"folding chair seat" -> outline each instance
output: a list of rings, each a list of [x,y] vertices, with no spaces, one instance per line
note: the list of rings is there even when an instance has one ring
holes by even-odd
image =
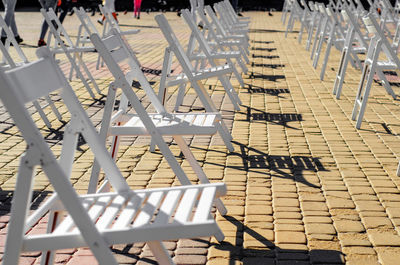
[[[226,187],[222,183],[139,190],[131,190],[106,148],[86,113],[50,52],[45,46],[37,50],[39,60],[10,70],[0,69],[0,98],[27,143],[26,153],[21,157],[12,206],[3,260],[4,265],[16,265],[22,252],[42,251],[42,264],[53,264],[54,250],[72,248],[89,247],[99,264],[106,265],[118,264],[109,246],[115,244],[131,244],[137,242],[146,242],[160,264],[174,264],[161,242],[165,240],[214,236],[221,242],[224,236],[211,214],[213,201],[226,193]],[[70,113],[71,120],[67,125],[64,133],[62,150],[58,160],[42,136],[24,105],[29,102],[54,91],[59,91],[62,99]],[[74,162],[75,152],[80,134],[106,173],[109,183],[113,186],[114,192],[100,192],[79,196],[69,180]],[[39,166],[44,172],[56,192],[45,202],[29,214],[35,171]],[[47,233],[30,234],[29,230],[50,211]],[[40,78],[43,72],[49,73],[47,78]],[[61,221],[59,217],[64,216],[66,211],[66,217]]]
[[[169,164],[171,168],[177,176],[182,185],[189,185],[190,181],[162,137],[165,136],[172,136],[182,151],[193,170],[197,175],[201,183],[209,183],[209,180],[182,137],[186,135],[214,135],[218,129],[222,137],[226,138],[220,124],[221,117],[219,113],[168,113],[161,103],[141,70],[139,66],[139,62],[130,48],[115,29],[113,29],[113,34],[103,40],[96,34],[91,34],[91,39],[102,58],[115,79],[110,85],[106,103],[104,110],[100,134],[105,142],[107,136],[113,136],[113,140],[111,153],[114,158],[118,150],[120,136],[127,136],[151,135],[152,142],[157,145]],[[148,113],[131,87],[133,79],[137,79],[152,104],[156,108],[156,113]],[[90,185],[90,191],[96,190],[98,184],[99,166],[97,163],[92,170]],[[113,114],[114,104],[116,96],[116,91],[119,87],[122,91],[119,108],[117,112]],[[119,65],[119,63],[128,62],[130,70],[125,76]],[[216,200],[216,205],[218,209],[223,215],[227,212],[221,200]],[[129,102],[136,113],[132,113],[128,108]],[[157,134],[153,133],[157,130]]]
[[[84,85],[89,94],[93,98],[95,98],[95,94],[93,93],[92,86],[98,94],[102,94],[96,82],[84,61],[83,62],[82,53],[92,53],[96,52],[94,48],[89,46],[83,47],[76,47],[69,35],[59,20],[57,16],[51,7],[47,12],[44,8],[40,10],[48,25],[51,33],[48,37],[47,44],[48,46],[54,54],[65,54],[69,61],[71,65],[69,76],[69,80],[72,80],[74,70],[77,75]],[[86,79],[81,70],[81,66],[88,79]],[[51,37],[53,34],[54,41],[52,46]],[[61,37],[62,34],[65,42]],[[89,84],[90,81],[91,87]]]
[[[6,34],[6,38],[4,44],[0,41],[0,50],[2,55],[2,59],[0,65],[2,67],[14,68],[20,65],[29,63],[29,62],[26,56],[15,39],[13,34],[10,29],[6,24],[4,20],[0,14],[0,31],[4,30]],[[52,129],[52,125],[44,110],[49,106],[52,112],[59,121],[62,121],[62,117],[60,113],[54,104],[53,100],[48,96],[44,96],[45,104],[41,103],[37,100],[34,100],[32,103],[42,119],[48,129]],[[17,62],[9,52],[10,47],[12,45],[18,56]]]
[[[400,61],[391,46],[376,20],[374,18],[372,14],[367,14],[369,15],[363,18],[364,22],[369,33],[374,35],[370,42],[366,59],[365,58],[364,65],[352,114],[352,119],[357,120],[356,127],[358,130],[361,126],[373,79],[375,74],[377,75],[389,95],[396,99],[396,96],[383,72],[385,70],[389,70],[396,71],[400,69]],[[382,60],[378,57],[383,53],[387,60]]]

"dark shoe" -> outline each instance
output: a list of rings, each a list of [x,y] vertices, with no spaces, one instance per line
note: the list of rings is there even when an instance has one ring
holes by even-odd
[[[100,19],[96,21],[101,25],[103,25],[103,21]]]
[[[17,42],[19,44],[23,42],[23,39],[18,35],[14,37],[16,38],[15,39]]]
[[[38,43],[38,47],[46,46],[47,44],[43,39],[39,39]]]
[[[238,15],[239,17],[243,17],[243,14],[239,12]]]
[[[125,16],[128,12],[128,10],[125,10],[124,13]]]
[[[73,10],[75,9],[71,9],[71,10],[68,15],[71,16],[73,15],[75,11]]]
[[[140,16],[138,16],[137,19],[140,19]]]

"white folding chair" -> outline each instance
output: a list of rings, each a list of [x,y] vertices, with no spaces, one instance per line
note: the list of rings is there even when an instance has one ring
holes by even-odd
[[[113,140],[111,154],[115,158],[118,151],[119,141],[120,136],[129,136],[150,135],[153,142],[157,145],[169,164],[171,168],[180,181],[182,185],[189,185],[190,181],[162,137],[165,136],[172,136],[182,151],[191,167],[198,177],[201,183],[209,183],[208,179],[201,167],[190,150],[183,138],[186,135],[211,135],[215,134],[220,126],[219,123],[221,117],[219,113],[180,113],[176,114],[168,113],[159,100],[153,89],[140,68],[139,62],[130,48],[115,29],[113,34],[103,40],[96,34],[92,34],[90,38],[107,66],[113,75],[115,80],[111,83],[107,98],[106,105],[104,110],[100,134],[104,137],[104,143],[107,135],[113,136]],[[150,101],[156,110],[156,113],[148,113],[131,87],[132,82],[135,78],[138,80]],[[95,191],[98,183],[99,165],[97,164],[93,169],[90,182],[90,191]],[[118,111],[112,116],[117,88],[122,90],[122,94]],[[130,67],[130,70],[125,76],[118,63],[127,62]],[[222,214],[226,214],[226,209],[220,200],[216,200],[216,205],[218,209]],[[128,103],[131,104],[136,113],[129,112]]]
[[[233,7],[230,1],[228,0],[224,0],[220,3],[223,3],[225,6],[227,10],[231,15],[237,22],[247,24],[247,25],[251,22],[249,21],[251,18],[247,16],[243,16],[241,17],[236,14],[236,12]]]
[[[247,34],[243,34],[235,32],[230,32],[224,29],[221,22],[217,17],[215,13],[212,9],[211,6],[205,6],[205,12],[207,16],[211,18],[212,27],[216,27],[215,28],[217,34],[217,38],[221,40],[222,41],[227,41],[232,40],[239,41],[241,44],[242,49],[246,52],[247,55],[249,55],[249,38]]]
[[[301,24],[298,37],[298,43],[301,43],[303,35],[304,30],[308,31],[310,27],[310,23],[312,22],[313,17],[310,9],[309,8],[309,7],[305,1],[306,0],[300,0],[301,3],[304,8],[303,7],[303,12],[300,21]]]
[[[281,20],[282,24],[285,25],[286,23],[287,14],[291,11],[293,5],[293,1],[295,0],[284,0],[282,11]]]
[[[213,6],[219,16],[221,24],[224,28],[225,30],[231,34],[242,34],[247,36],[249,31],[249,26],[248,21],[239,21],[233,17],[232,16],[232,15],[228,13],[226,9],[222,3],[215,3]]]
[[[13,68],[17,67],[17,65],[25,64],[29,63],[29,62],[25,54],[22,50],[17,42],[14,37],[14,35],[10,29],[6,24],[4,20],[0,14],[0,31],[4,30],[6,34],[6,39],[3,46],[3,42],[0,42],[0,49],[2,56],[1,63],[0,61],[0,66],[6,67]],[[46,102],[45,104],[41,104],[38,100],[34,100],[32,103],[36,109],[45,124],[47,128],[52,129],[52,125],[49,119],[44,111],[48,106],[59,121],[62,121],[62,117],[60,113],[54,104],[53,100],[49,96],[45,96],[44,98]],[[18,55],[18,59],[13,58],[9,52],[10,46],[12,46]]]
[[[309,23],[308,34],[306,44],[306,50],[309,51],[311,46],[312,40],[313,34],[314,36],[314,30],[318,35],[320,22],[322,18],[321,13],[320,15],[318,4],[314,2],[308,2],[310,3],[309,7],[312,12],[311,22]]]
[[[221,81],[223,76],[232,73],[232,69],[227,65],[201,69],[200,71],[196,71],[188,58],[164,15],[159,13],[155,18],[161,30],[169,45],[170,55],[173,53],[181,66],[183,72],[177,76],[173,77],[173,80],[180,80],[185,79],[189,81],[196,92],[206,111],[209,112],[217,112],[217,109],[211,99],[202,82],[200,81],[210,78],[217,77]],[[234,149],[231,143],[232,138],[228,129],[222,119],[221,122],[221,129],[219,130],[223,140],[229,151],[235,150]],[[233,105],[236,110],[240,109],[239,105],[241,102],[230,82],[228,82],[228,86],[224,86],[224,88]],[[171,60],[172,56],[168,58],[164,58],[164,62]]]
[[[218,68],[222,66],[229,67],[241,86],[244,87],[244,82],[240,72],[237,69],[232,59],[236,61],[244,73],[246,73],[248,69],[242,59],[242,52],[232,50],[226,51],[223,49],[211,49],[203,34],[201,34],[193,20],[193,15],[187,10],[182,10],[183,17],[187,24],[191,30],[191,35],[188,47],[186,53],[187,56],[193,63],[195,71],[200,71],[208,65]],[[171,50],[168,46],[165,51],[164,60],[161,79],[160,78],[159,96],[162,102],[164,102],[167,95],[167,76],[171,75],[172,54]],[[178,94],[174,110],[177,111],[182,104],[186,87],[186,83],[182,83],[179,87]],[[225,90],[226,89],[234,91],[232,85],[229,80],[224,74],[218,77]],[[236,109],[240,109],[239,104],[241,104],[236,92],[232,95],[228,94]],[[168,86],[172,86],[169,83]],[[181,78],[179,80],[183,81]]]
[[[310,59],[313,60],[318,46],[321,45],[321,40],[322,42],[325,40],[329,27],[330,22],[329,19],[328,15],[326,13],[325,5],[321,3],[317,3],[316,6],[319,13],[320,19],[319,19],[312,47],[310,55]]]
[[[137,242],[146,242],[160,264],[174,264],[161,241],[183,238],[194,238],[215,235],[220,242],[224,237],[211,213],[214,199],[226,194],[226,186],[221,183],[141,190],[131,190],[103,143],[86,113],[79,102],[53,57],[47,48],[43,47],[38,50],[39,60],[7,71],[0,69],[0,97],[4,105],[20,131],[27,144],[26,153],[21,157],[12,206],[3,260],[4,265],[16,265],[22,252],[40,251],[44,254],[42,264],[53,264],[53,258],[48,253],[60,249],[89,247],[100,265],[118,265],[117,260],[108,246],[116,244],[129,244]],[[71,118],[64,133],[62,152],[58,160],[42,136],[24,105],[29,102],[54,91],[58,91],[71,114]],[[106,173],[107,177],[115,192],[101,192],[79,196],[69,180],[71,173],[79,135],[82,136]],[[40,166],[56,192],[46,202],[29,214],[35,171]],[[28,234],[32,227],[50,211],[47,234]],[[61,221],[57,216],[64,216],[64,210],[68,215]],[[48,74],[47,78],[42,78],[43,71]]]
[[[48,46],[54,54],[65,54],[69,61],[71,65],[71,67],[69,75],[69,79],[72,80],[73,72],[75,71],[77,75],[84,85],[89,94],[93,98],[95,98],[95,95],[89,83],[89,81],[98,94],[102,94],[96,82],[88,68],[82,58],[81,54],[88,52],[92,53],[96,50],[92,47],[76,47],[69,35],[59,20],[57,16],[51,7],[47,12],[44,8],[40,10],[47,23],[52,34],[49,34],[47,44]],[[53,45],[51,43],[51,36],[55,37]],[[88,81],[80,69],[81,67],[85,73],[88,79]],[[65,43],[61,37],[61,33],[65,39]]]
[[[228,64],[232,70],[235,77],[239,82],[241,87],[244,87],[244,82],[241,74],[232,60],[235,60],[237,64],[240,68],[242,73],[247,73],[248,69],[242,59],[242,55],[240,51],[236,51],[228,50],[230,51],[211,49],[208,42],[205,38],[203,34],[201,34],[189,10],[185,9],[186,10],[182,10],[182,16],[186,23],[189,27],[193,36],[193,45],[190,50],[187,51],[187,54],[190,59],[196,61],[200,61],[203,63],[197,63],[198,69],[204,68],[205,63],[209,63],[212,67],[216,67],[220,65]],[[224,87],[229,85],[228,83],[229,81],[226,76],[222,76],[220,80]]]
[[[248,56],[249,52],[248,48],[246,44],[244,44],[244,40],[236,39],[225,39],[218,35],[216,28],[210,21],[207,17],[205,13],[205,9],[200,9],[200,8],[196,10],[196,13],[200,19],[200,23],[203,23],[205,31],[203,35],[206,39],[209,45],[213,51],[238,51],[240,52],[245,63],[249,63],[249,59]],[[247,70],[243,69],[243,72],[247,72]]]
[[[364,35],[361,31],[358,22],[354,18],[347,7],[343,7],[341,12],[344,20],[349,26],[346,35],[346,39],[342,51],[341,59],[339,65],[333,88],[333,94],[336,95],[336,98],[339,99],[341,94],[343,84],[345,77],[348,64],[351,54],[355,57],[360,61],[357,55],[358,54],[367,52],[368,46]]]
[[[337,50],[342,51],[346,37],[345,30],[342,26],[337,17],[337,15],[329,5],[326,9],[326,13],[330,20],[330,31],[328,35],[327,44],[323,61],[321,66],[320,79],[323,80],[329,58],[330,52],[333,45]],[[351,56],[351,64],[355,67],[361,68],[361,62],[358,57],[354,55],[353,50],[350,50],[349,52]],[[320,45],[317,50],[315,55],[313,65],[316,69],[318,62],[319,56],[322,51],[322,45]],[[323,43],[323,39],[320,39],[321,43]]]
[[[288,33],[293,31],[294,24],[298,21],[301,22],[303,15],[303,10],[300,6],[297,0],[294,0],[292,4],[292,5],[289,18],[288,21],[285,32],[285,38],[287,37]]]
[[[364,65],[352,114],[352,119],[357,120],[356,127],[358,130],[361,126],[373,79],[375,74],[377,74],[388,94],[389,94],[396,100],[396,96],[382,70],[390,70],[395,71],[400,69],[400,61],[392,49],[390,44],[381,30],[378,24],[371,13],[367,16],[363,18],[363,19],[369,33],[374,35],[370,42],[366,59],[365,58]],[[386,61],[378,60],[382,52],[387,59]]]
[[[224,76],[232,73],[233,71],[229,65],[218,66],[199,70],[194,69],[189,59],[185,53],[180,43],[169,24],[166,18],[161,14],[156,16],[156,20],[161,30],[169,45],[170,50],[176,57],[182,67],[185,78],[187,78],[195,89],[206,110],[212,112],[216,109],[204,87],[200,81],[208,78],[217,77],[222,84],[227,94],[235,109],[236,110],[240,110],[240,106],[241,102],[235,90],[229,81],[227,83]],[[178,78],[182,78],[179,75]]]

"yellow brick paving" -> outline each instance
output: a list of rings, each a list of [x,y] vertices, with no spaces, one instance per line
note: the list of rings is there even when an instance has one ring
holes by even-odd
[[[228,187],[228,194],[223,200],[228,209],[228,216],[215,216],[226,237],[221,244],[210,238],[166,242],[166,246],[178,264],[289,264],[400,264],[400,179],[395,173],[399,157],[399,102],[391,98],[376,81],[373,85],[362,128],[358,131],[350,117],[361,72],[349,67],[341,99],[337,101],[331,92],[340,56],[338,51],[332,50],[324,82],[319,80],[319,68],[313,70],[304,41],[298,45],[296,31],[284,39],[284,27],[280,21],[280,12],[271,17],[263,12],[248,12],[251,19],[251,61],[248,75],[244,75],[246,87],[239,89],[237,80],[232,81],[243,102],[242,110],[235,113],[219,82],[207,80],[206,85],[216,105],[220,108],[234,138],[235,152],[229,153],[218,136],[186,138],[211,181],[224,181]],[[135,137],[123,140],[117,163],[132,188],[161,187],[179,184],[160,152],[149,153],[149,137]],[[25,144],[2,106],[0,113],[0,251],[4,251],[4,242],[19,156],[24,152]],[[124,29],[141,28],[141,33],[129,37],[129,42],[135,50],[150,81],[157,87],[160,77],[164,49],[166,44],[154,20],[155,13],[143,14],[140,20],[134,20],[131,14],[118,16]],[[39,12],[17,13],[17,22],[21,35],[25,41],[24,50],[33,60],[41,20]],[[77,153],[71,180],[77,190],[83,193],[87,187],[93,155],[83,143]],[[154,264],[154,259],[144,243],[125,246],[113,246],[120,264]],[[80,82],[74,79],[71,83],[95,124],[100,124],[105,96],[100,94],[93,101]],[[34,118],[39,121],[47,139],[56,153],[60,152],[63,124],[48,110],[55,131],[46,129],[38,114],[30,107]],[[56,261],[60,264],[96,264],[88,249],[60,251]],[[106,69],[95,70],[96,53],[84,56],[104,95],[111,77]],[[44,174],[38,171],[35,184],[34,208],[53,191]],[[188,42],[189,32],[174,12],[166,15],[183,44]],[[188,89],[181,111],[197,110],[202,107],[193,90]],[[198,180],[182,156],[177,146],[171,143],[171,148],[194,183]],[[71,37],[76,37],[78,20],[73,16],[67,18],[64,24]],[[40,253],[26,253],[21,261],[25,264],[39,264]],[[167,104],[171,108],[176,97],[176,88],[171,88]],[[146,106],[150,104],[140,89],[135,88]],[[46,222],[44,218],[37,226],[36,231],[44,230]],[[65,115],[65,107],[55,98],[61,113]],[[63,69],[67,70],[66,58],[60,57]],[[394,85],[395,92],[399,94],[399,89]]]

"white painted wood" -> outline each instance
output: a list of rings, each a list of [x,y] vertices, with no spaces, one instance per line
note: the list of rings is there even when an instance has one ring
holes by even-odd
[[[89,247],[100,265],[114,265],[118,264],[108,245],[141,242],[149,242],[149,246],[160,264],[174,264],[160,241],[174,239],[200,237],[215,235],[221,240],[220,231],[214,219],[210,218],[211,212],[205,209],[211,209],[214,199],[226,193],[226,187],[222,183],[141,190],[131,190],[106,148],[103,142],[77,98],[50,51],[43,46],[37,52],[40,60],[8,70],[0,68],[0,99],[15,122],[27,144],[28,150],[21,160],[13,201],[3,261],[4,265],[13,265],[18,264],[19,257],[23,251],[51,251],[67,248]],[[46,79],[57,87],[61,84],[60,95],[70,112],[71,121],[67,128],[68,132],[62,148],[61,159],[57,159],[39,131],[26,108],[19,93],[27,89],[18,86],[26,86],[28,82],[16,83],[11,81],[11,75],[22,76],[30,71],[35,72],[43,60],[52,65],[47,74],[59,79]],[[105,172],[115,192],[102,192],[85,195],[78,195],[69,180],[73,161],[70,150],[76,150],[76,139],[81,134]],[[33,172],[37,166],[40,166],[54,188],[56,194],[42,207],[38,210],[43,216],[54,206],[57,211],[61,210],[60,200],[68,216],[53,230],[50,226],[46,234],[26,235],[30,228],[26,226],[27,221],[33,226],[38,217],[33,213],[33,218],[27,218],[33,186]],[[197,196],[188,203],[180,198],[181,194],[189,194],[193,188],[204,194],[214,197],[200,200],[201,211],[197,211],[196,222],[188,220],[184,222],[166,222],[165,217],[159,216],[160,220],[153,224],[152,219],[157,212],[163,212],[172,219],[175,207],[179,202],[179,212],[191,213],[197,204]],[[32,81],[29,87],[33,90],[37,89]],[[210,187],[214,193],[209,193]],[[49,258],[50,264],[54,258]],[[211,205],[206,205],[207,200]],[[187,118],[192,121],[192,117]]]

